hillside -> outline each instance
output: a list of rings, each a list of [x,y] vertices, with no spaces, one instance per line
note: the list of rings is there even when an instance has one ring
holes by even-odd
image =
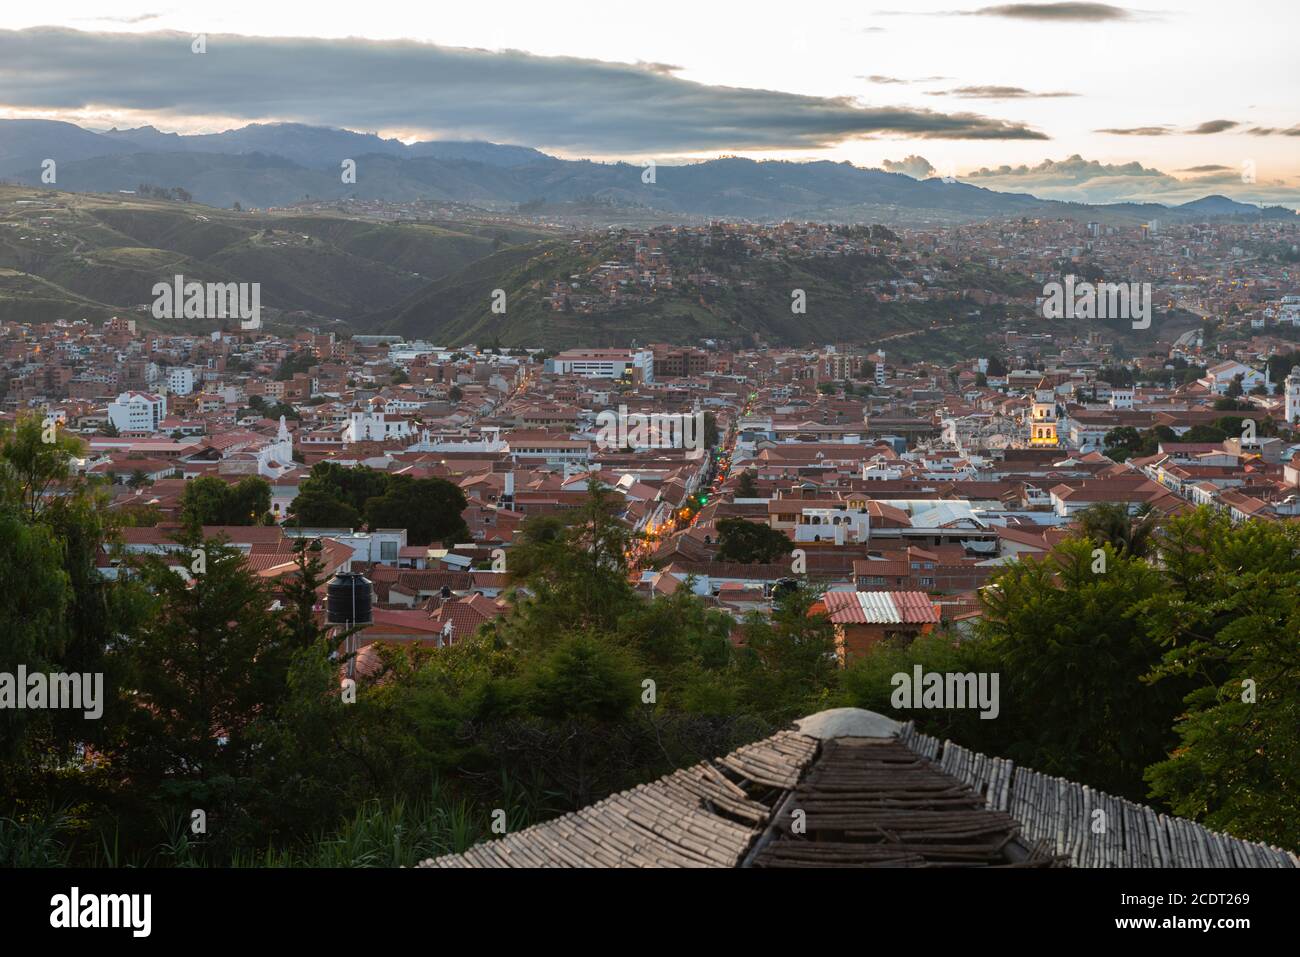
[[[480,224],[375,222],[343,214],[257,214],[218,210],[194,204],[135,196],[68,193],[0,185],[0,320],[41,321],[82,317],[93,319],[130,311],[148,323],[152,318],[136,308],[152,302],[154,284],[180,274],[192,281],[261,282],[261,300],[271,322],[280,313],[296,313],[295,319],[349,320],[395,304],[425,288],[429,281],[457,272],[494,251],[537,238],[538,231]]]
[[[778,252],[760,239],[749,243],[716,227],[711,230],[662,230],[652,234],[622,231],[588,235],[580,240],[543,242],[504,249],[438,281],[394,305],[354,321],[358,330],[399,334],[444,345],[540,346],[553,349],[661,342],[696,344],[709,338],[738,348],[837,342],[888,348],[895,357],[958,357],[1003,335],[1009,321],[1067,335],[1077,331],[1068,320],[1046,321],[1036,311],[1033,300],[1042,291],[1025,276],[973,263],[917,262],[881,227],[839,227],[842,236],[858,241],[855,252],[820,256],[796,249]],[[1104,324],[1119,342],[1139,349],[1143,338],[1122,320]],[[1155,330],[1194,328],[1195,317],[1155,314]],[[505,292],[505,314],[491,311],[495,289]],[[803,291],[805,312],[792,311],[793,291]]]
[[[357,321],[358,328],[419,337],[446,345],[496,342],[504,346],[609,346],[654,341],[690,343],[712,338],[739,344],[862,341],[942,326],[954,310],[936,303],[879,302],[864,291],[865,283],[892,278],[896,273],[886,260],[866,255],[774,261],[752,260],[729,250],[704,249],[682,242],[666,249],[666,262],[675,277],[671,288],[609,294],[580,281],[579,290],[558,307],[552,297],[555,286],[571,289],[575,277],[599,276],[601,264],[619,257],[617,236],[578,251],[571,243],[547,242],[500,251],[392,306]],[[802,288],[808,301],[805,314],[793,314],[791,292]],[[495,288],[506,292],[506,314],[494,314],[490,307]],[[685,277],[704,273],[710,278],[692,282]]]

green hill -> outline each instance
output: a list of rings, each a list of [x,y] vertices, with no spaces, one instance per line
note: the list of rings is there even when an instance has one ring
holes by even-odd
[[[577,297],[596,300],[589,310],[580,305],[556,309],[549,297],[555,283],[569,284],[574,276],[589,277],[600,263],[616,256],[613,240],[587,253],[576,253],[568,243],[547,242],[501,251],[431,285],[408,300],[358,321],[357,326],[424,338],[444,344],[499,342],[503,345],[550,347],[624,345],[632,340],[691,343],[708,337],[746,344],[850,341],[914,330],[950,313],[938,305],[881,303],[863,292],[863,283],[891,277],[895,272],[885,259],[868,256],[771,261],[744,259],[684,245],[668,250],[674,286],[641,296],[638,289],[610,300],[581,281]],[[494,289],[506,292],[506,314],[493,314],[491,307]],[[792,312],[792,291],[804,291],[808,308],[802,315]],[[715,284],[686,278],[702,269],[719,281]]]
[[[324,320],[350,320],[394,305],[424,289],[429,282],[457,272],[493,252],[536,239],[541,231],[484,224],[378,222],[340,213],[246,213],[135,195],[70,193],[0,185],[0,270],[8,271],[0,285],[0,316],[25,321],[110,316],[153,301],[152,286],[180,274],[193,281],[260,282],[262,306],[274,311],[302,313]],[[146,324],[153,322],[146,312],[137,314]]]

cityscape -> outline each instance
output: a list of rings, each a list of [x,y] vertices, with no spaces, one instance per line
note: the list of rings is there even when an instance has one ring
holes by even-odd
[[[1111,80],[1010,73],[964,47],[961,30],[1022,44],[1075,30],[1116,40],[1159,28],[1197,51],[1219,12],[1054,3],[816,15],[868,45],[892,36],[919,59],[933,30],[946,77],[913,78],[883,49],[857,100],[831,95],[838,62],[760,84],[745,64],[650,27],[635,58],[626,39],[537,30],[534,44],[486,31],[473,12],[404,33],[383,3],[363,38],[304,11],[290,24],[238,3],[201,33],[192,12],[92,11],[53,27],[33,12],[0,18],[0,612],[0,863],[49,875],[58,894],[22,919],[55,928],[168,926],[165,877],[111,918],[102,875],[198,868],[230,874],[220,893],[239,900],[244,870],[388,868],[406,895],[447,868],[1033,868],[1115,871],[1086,916],[1100,927],[1248,928],[1266,913],[1235,878],[1155,884],[1129,868],[1271,870],[1300,867],[1300,168],[1295,148],[1295,74],[1269,39],[1256,54],[1260,81],[1190,102],[1172,84],[1117,103]],[[432,100],[418,78],[448,76],[481,113]],[[333,108],[308,88],[331,55],[347,88]],[[117,75],[128,64],[180,72],[141,91]],[[571,96],[573,122],[549,116],[548,98]],[[608,86],[640,90],[621,118]],[[1258,14],[1294,24],[1294,10],[1263,3]],[[369,77],[382,50],[394,87]],[[957,911],[976,919],[984,886]],[[736,27],[760,48],[770,28]],[[818,59],[795,31],[792,56]],[[1182,890],[1221,892],[1195,907]]]

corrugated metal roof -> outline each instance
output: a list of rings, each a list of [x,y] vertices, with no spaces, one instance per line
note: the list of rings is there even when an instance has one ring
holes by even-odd
[[[837,624],[914,624],[939,622],[939,615],[926,594],[922,592],[870,591],[845,592],[826,592],[824,599],[830,619]]]
[[[924,592],[892,592],[891,595],[899,612],[900,620],[909,623],[931,623],[940,621],[940,616],[933,603]]]

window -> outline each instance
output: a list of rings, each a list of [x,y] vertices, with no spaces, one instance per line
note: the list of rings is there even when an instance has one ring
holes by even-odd
[[[393,541],[382,541],[380,544],[380,561],[394,561],[397,559],[398,551],[397,543]]]

